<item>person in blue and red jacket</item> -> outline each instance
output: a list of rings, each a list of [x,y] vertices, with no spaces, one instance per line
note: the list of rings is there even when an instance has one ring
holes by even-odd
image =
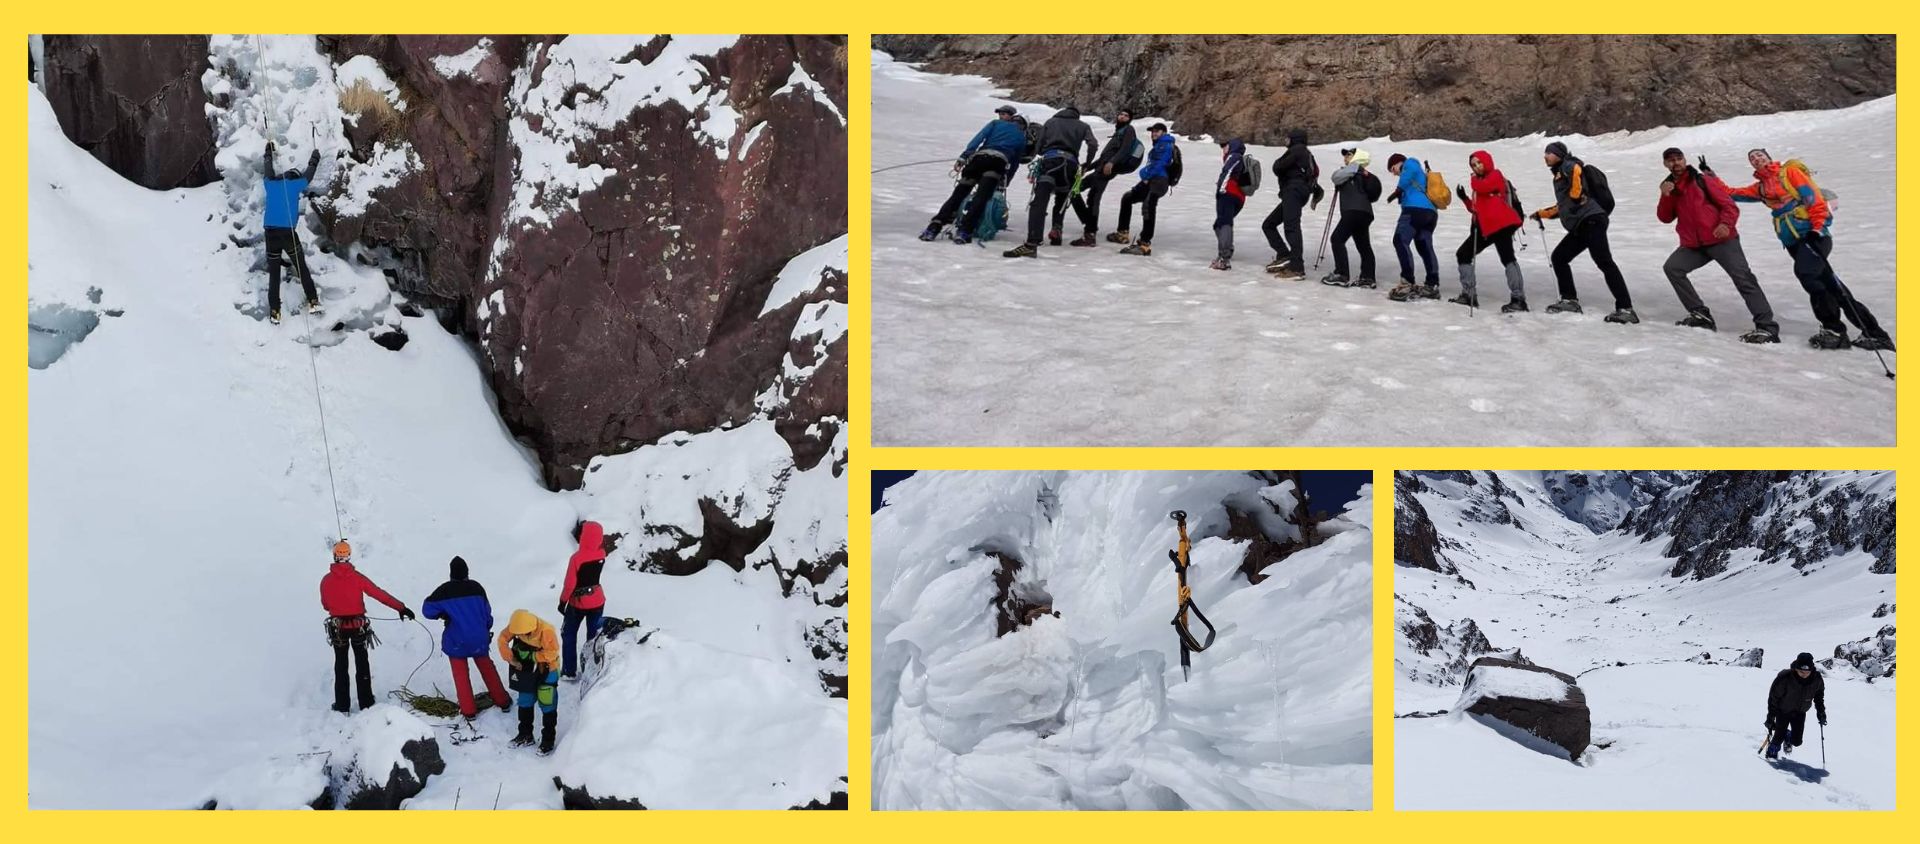
[[[492,705],[503,710],[509,708],[509,700],[489,653],[492,636],[493,618],[489,601],[483,586],[470,578],[468,566],[462,557],[454,556],[449,563],[449,579],[434,590],[423,603],[422,613],[426,618],[443,620],[444,624],[441,640],[442,651],[449,659],[461,714],[468,719],[475,718],[479,710],[474,700],[467,664],[470,659],[482,678]]]
[[[1216,183],[1216,216],[1213,226],[1218,245],[1217,258],[1208,266],[1217,270],[1228,270],[1233,252],[1233,222],[1245,205],[1247,188],[1251,183],[1251,175],[1247,172],[1244,158],[1245,148],[1243,141],[1236,139],[1223,143],[1223,166]]]
[[[1891,339],[1867,308],[1857,301],[1837,276],[1829,260],[1833,245],[1831,231],[1832,209],[1802,163],[1774,161],[1765,149],[1755,148],[1747,156],[1756,182],[1729,191],[1736,202],[1763,202],[1771,211],[1775,234],[1793,260],[1794,272],[1809,296],[1812,308],[1823,329],[1808,340],[1811,346],[1823,349],[1844,349],[1849,346],[1847,321],[1858,327],[1862,336],[1850,344],[1870,350],[1894,350]]]
[[[326,627],[334,655],[335,693],[334,710],[343,713],[350,711],[348,657],[350,651],[358,678],[357,688],[359,707],[364,710],[375,705],[368,660],[369,627],[364,600],[367,595],[393,609],[405,620],[414,620],[413,612],[358,571],[350,561],[352,550],[348,542],[341,540],[334,545],[332,566],[320,582],[321,601],[329,616]]]
[[[562,677],[574,679],[577,675],[577,637],[582,621],[586,624],[588,638],[592,638],[600,629],[605,603],[605,595],[600,583],[600,579],[605,557],[603,527],[596,521],[584,521],[581,526],[578,548],[569,560],[558,611],[563,616],[562,637]]]

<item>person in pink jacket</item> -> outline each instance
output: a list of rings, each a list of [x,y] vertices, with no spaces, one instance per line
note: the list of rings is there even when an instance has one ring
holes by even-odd
[[[603,527],[596,521],[584,521],[581,526],[578,549],[569,559],[560,604],[558,609],[563,618],[562,633],[562,677],[577,678],[577,639],[582,620],[586,625],[588,638],[592,638],[600,630],[605,604],[605,594],[600,582],[605,557]]]

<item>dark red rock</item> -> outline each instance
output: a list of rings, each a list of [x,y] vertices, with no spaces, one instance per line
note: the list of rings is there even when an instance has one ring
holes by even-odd
[[[208,67],[208,35],[137,36],[49,36],[44,36],[44,90],[66,136],[117,173],[142,186],[157,189],[196,187],[217,180],[213,127],[206,113],[207,98],[200,79]]]

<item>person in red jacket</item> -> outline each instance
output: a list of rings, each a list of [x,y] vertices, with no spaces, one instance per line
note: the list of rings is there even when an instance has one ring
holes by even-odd
[[[350,650],[357,675],[357,694],[360,708],[364,710],[375,705],[368,659],[368,649],[371,636],[364,601],[366,595],[393,609],[405,620],[414,620],[414,614],[406,605],[383,590],[355,568],[350,561],[352,547],[344,539],[334,544],[332,565],[320,583],[321,602],[329,615],[326,627],[334,655],[335,694],[334,710],[343,713],[350,712],[348,658]]]
[[[577,678],[577,635],[583,619],[587,625],[587,638],[592,638],[600,629],[606,599],[600,581],[605,556],[603,527],[596,521],[586,521],[581,524],[578,549],[570,558],[558,610],[563,617],[562,636],[562,678]]]
[[[1683,150],[1668,147],[1663,153],[1663,163],[1670,175],[1661,183],[1656,215],[1661,222],[1675,224],[1680,246],[1666,260],[1663,271],[1689,315],[1677,325],[1717,330],[1709,308],[1702,302],[1687,274],[1713,261],[1727,272],[1752,315],[1755,328],[1739,338],[1748,343],[1779,343],[1779,328],[1768,301],[1746,259],[1736,230],[1739,212],[1726,185],[1709,168],[1698,169],[1688,164]]]
[[[1477,286],[1474,268],[1474,257],[1489,246],[1494,247],[1503,266],[1510,291],[1510,302],[1501,309],[1503,313],[1527,311],[1523,277],[1517,263],[1513,241],[1522,224],[1522,219],[1510,184],[1495,166],[1489,153],[1480,149],[1469,156],[1471,192],[1456,186],[1456,192],[1473,218],[1468,235],[1455,253],[1463,292],[1450,302],[1478,307]]]

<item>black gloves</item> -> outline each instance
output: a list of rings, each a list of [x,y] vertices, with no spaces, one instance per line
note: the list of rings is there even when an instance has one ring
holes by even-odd
[[[403,607],[399,611],[399,615],[402,620],[409,621],[415,620],[416,616],[410,609]]]
[[[1387,197],[1387,201],[1391,203],[1398,203],[1402,195],[1402,189],[1397,189]]]
[[[1819,725],[1824,727],[1828,722],[1827,716],[1825,712],[1820,712],[1817,717]]]
[[[558,604],[557,610],[557,614],[564,616],[566,613],[567,605],[565,601],[563,601]]]

